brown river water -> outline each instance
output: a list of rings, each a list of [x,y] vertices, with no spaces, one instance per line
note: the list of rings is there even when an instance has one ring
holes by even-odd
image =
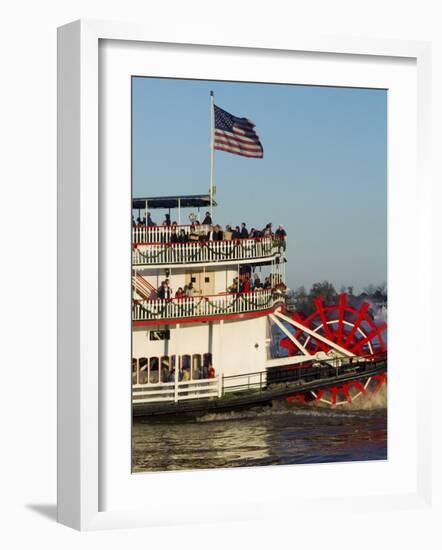
[[[385,460],[387,456],[387,407],[380,402],[376,407],[357,410],[352,409],[290,408],[276,403],[272,408],[252,409],[236,412],[210,414],[194,419],[173,418],[165,419],[135,419],[133,426],[133,472],[221,468],[348,461]]]

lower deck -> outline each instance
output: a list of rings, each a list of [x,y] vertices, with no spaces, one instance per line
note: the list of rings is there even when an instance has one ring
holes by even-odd
[[[328,363],[300,366],[278,372],[274,369],[230,377],[218,376],[210,379],[150,385],[133,385],[133,417],[185,413],[201,413],[216,410],[232,409],[249,406],[270,404],[275,399],[288,397],[296,393],[308,392],[354,381],[369,381],[371,377],[387,372],[387,360],[351,362],[336,368]]]

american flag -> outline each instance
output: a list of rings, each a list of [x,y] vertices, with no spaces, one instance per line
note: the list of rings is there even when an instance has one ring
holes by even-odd
[[[263,158],[263,148],[258,136],[254,130],[255,126],[251,121],[246,118],[239,118],[214,105],[214,149],[220,150],[247,157],[258,158]]]

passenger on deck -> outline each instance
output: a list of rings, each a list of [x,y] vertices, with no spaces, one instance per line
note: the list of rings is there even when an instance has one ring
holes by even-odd
[[[180,380],[183,381],[189,381],[190,379],[190,377],[189,370],[185,368],[182,368],[180,372],[181,373],[181,377]]]
[[[170,226],[171,225],[170,214],[165,214],[165,219],[163,223],[163,225],[168,226]]]
[[[208,378],[211,379],[215,378],[215,370],[213,366],[211,364],[208,370]]]
[[[178,242],[183,243],[188,242],[188,236],[185,231],[184,229],[181,229],[179,234],[178,237]]]
[[[231,240],[232,238],[232,229],[230,225],[226,225],[226,229],[223,236],[224,238],[224,240]]]
[[[238,277],[235,277],[231,285],[227,289],[229,293],[237,293],[238,291]]]
[[[190,229],[190,232],[188,240],[191,242],[195,242],[199,241],[199,235],[196,229],[195,225],[192,225]]]
[[[209,229],[206,235],[206,241],[211,241],[215,240],[215,227],[212,225],[210,225]]]
[[[251,292],[250,275],[247,273],[244,278],[244,279],[241,291],[245,293],[246,292]]]
[[[155,222],[152,220],[150,212],[147,212],[147,226],[156,226]]]
[[[158,299],[165,299],[166,290],[165,289],[165,281],[162,281],[161,285],[158,287],[157,291],[157,295]]]
[[[284,240],[287,234],[282,225],[279,225],[278,228],[275,233],[275,237],[280,239],[283,240]]]
[[[179,287],[175,294],[175,298],[177,299],[181,299],[186,297],[186,294],[182,287]]]
[[[239,239],[240,237],[240,230],[239,226],[236,226],[232,233],[232,239],[235,240]]]
[[[210,362],[209,354],[205,354],[203,360],[203,365],[201,370],[202,372],[201,373],[202,379],[206,379],[208,378],[208,374]]]
[[[243,238],[248,238],[249,236],[248,229],[247,231],[246,224],[243,222],[241,225],[240,237]]]
[[[172,226],[171,234],[170,237],[170,241],[171,243],[175,243],[179,242],[179,237],[176,230],[176,226]]]
[[[211,212],[206,212],[205,218],[204,219],[202,223],[204,225],[212,225],[212,219],[210,213]]]
[[[187,298],[188,297],[194,297],[195,293],[195,288],[194,290],[193,284],[191,281],[187,286],[186,290],[185,290]]]
[[[254,273],[254,277],[253,286],[254,290],[260,289],[262,286],[262,284],[260,280],[259,274],[256,272]]]
[[[171,287],[170,286],[169,278],[164,281],[165,285],[165,297],[166,299],[170,299],[172,298],[172,294],[173,292]]]
[[[279,224],[278,228],[275,233],[275,238],[281,241],[283,250],[285,251],[286,247],[286,232],[281,224],[280,226]]]
[[[273,236],[272,225],[272,223],[268,223],[265,228],[263,232],[263,236]]]
[[[224,237],[224,233],[221,226],[219,224],[215,226],[215,239],[213,240],[222,241]]]

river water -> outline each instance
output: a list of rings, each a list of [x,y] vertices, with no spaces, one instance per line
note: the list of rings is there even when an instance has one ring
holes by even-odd
[[[387,410],[385,406],[366,410],[357,410],[306,408],[288,408],[284,405],[275,404],[273,408],[253,409],[237,412],[209,414],[196,419],[136,419],[133,425],[133,472],[200,469],[249,466],[371,460],[382,460],[387,458]]]

